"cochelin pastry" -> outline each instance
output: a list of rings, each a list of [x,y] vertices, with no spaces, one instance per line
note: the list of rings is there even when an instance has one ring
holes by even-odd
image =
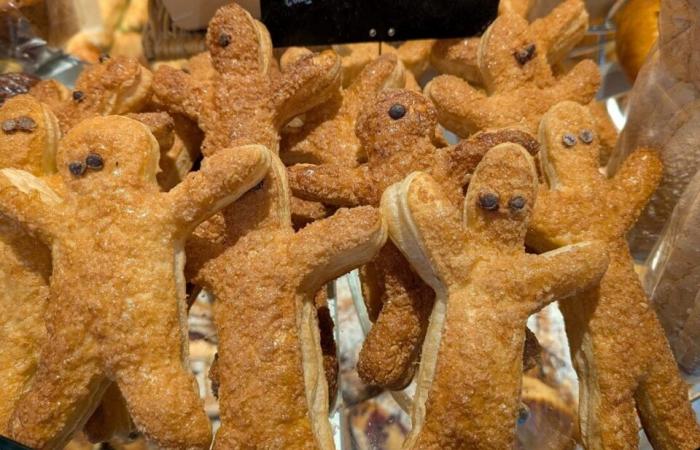
[[[0,354],[0,433],[4,430],[16,403],[35,373],[40,349],[45,339],[44,315],[49,292],[48,284],[51,273],[51,256],[48,248],[29,235],[17,223],[2,215],[0,219],[0,307],[4,311],[0,320],[0,340],[3,344]],[[49,108],[27,95],[21,95],[7,100],[0,109],[0,168],[9,168],[23,170],[41,178],[55,173],[55,155],[60,133],[57,122]]]
[[[600,84],[600,76],[598,68],[592,60],[583,60],[562,76],[556,79],[547,60],[547,51],[542,48],[534,29],[523,17],[507,12],[496,19],[481,38],[478,54],[478,64],[486,93],[473,87],[467,81],[452,75],[442,75],[433,79],[425,88],[425,95],[433,101],[438,111],[440,123],[448,129],[464,137],[480,130],[521,124],[528,131],[535,133],[541,117],[550,107],[559,102],[569,100],[587,104],[592,100]]]
[[[435,109],[422,95],[408,90],[388,89],[379,93],[375,101],[367,105],[358,120],[356,129],[360,142],[368,157],[368,162],[355,168],[333,164],[291,166],[288,170],[293,193],[301,198],[339,206],[378,205],[383,191],[389,185],[400,180],[414,170],[428,171],[441,183],[452,200],[458,202],[463,196],[463,187],[482,156],[492,145],[512,141],[521,143],[534,152],[539,144],[528,134],[517,130],[504,130],[479,134],[452,147],[437,148],[434,140],[437,119]],[[396,390],[405,387],[411,380],[432,305],[434,294],[415,274],[402,256],[391,244],[387,244],[376,259],[362,269],[363,291],[371,317],[377,319],[361,351],[358,369],[364,381]]]
[[[317,221],[295,233],[291,222],[288,188],[284,166],[275,157],[271,170],[261,185],[241,199],[235,224],[227,229],[226,248],[221,254],[205,263],[192,280],[208,289],[216,296],[215,319],[220,344],[218,356],[219,395],[222,425],[216,436],[215,449],[248,448],[310,448],[333,449],[333,440],[329,420],[329,400],[314,296],[325,283],[370,260],[384,243],[387,237],[386,226],[378,210],[369,206],[340,210],[330,218]]]
[[[598,288],[592,289],[561,305],[574,364],[580,383],[579,413],[583,445],[589,449],[628,448],[636,446],[638,430],[637,413],[653,447],[659,449],[696,449],[700,444],[700,431],[688,402],[687,387],[680,376],[662,328],[644,292],[633,265],[625,235],[634,224],[660,180],[662,167],[656,152],[640,148],[629,156],[614,177],[608,179],[599,170],[599,139],[593,131],[593,119],[585,107],[572,102],[563,102],[550,109],[543,118],[540,128],[541,153],[540,160],[546,184],[540,190],[527,239],[528,245],[541,252],[557,247],[594,239],[605,242],[610,258],[610,265]]]
[[[224,149],[169,193],[161,193],[155,179],[159,154],[157,141],[143,124],[128,118],[111,116],[91,118],[74,127],[60,143],[56,160],[60,181],[54,189],[42,179],[17,169],[0,170],[0,213],[16,220],[32,234],[43,240],[51,248],[53,269],[46,315],[47,339],[41,350],[37,373],[13,413],[8,430],[11,438],[37,449],[60,448],[90,416],[110,382],[118,384],[137,428],[162,448],[208,449],[212,433],[187,364],[184,262],[184,241],[195,226],[257,184],[269,167],[270,154],[262,145]]]
[[[539,255],[525,253],[524,241],[537,190],[537,175],[533,159],[523,148],[515,144],[501,144],[488,151],[474,173],[465,198],[463,216],[441,189],[439,184],[427,174],[417,172],[386,190],[382,200],[382,210],[388,222],[391,238],[424,279],[436,291],[436,298],[423,348],[412,415],[413,427],[403,448],[436,448],[505,449],[513,447],[521,386],[523,348],[525,341],[525,322],[529,316],[553,300],[565,298],[597,283],[607,267],[607,258],[602,243],[582,243]]]
[[[547,16],[534,20],[530,25],[538,49],[546,54],[547,62],[554,67],[565,58],[576,44],[583,38],[588,26],[588,17],[583,0],[568,0],[556,6]],[[431,64],[441,73],[458,76],[474,84],[483,84],[477,56],[481,38],[476,36],[464,39],[447,39],[437,41],[431,51]],[[501,1],[499,5],[499,14],[515,14],[526,19],[533,2],[529,1]]]
[[[207,45],[214,74],[207,70],[189,73],[166,66],[159,68],[154,75],[154,101],[165,106],[169,111],[183,114],[197,122],[205,135],[201,152],[206,156],[223,147],[252,144],[264,145],[275,153],[279,152],[280,130],[293,118],[328,100],[340,87],[340,60],[331,50],[317,54],[309,53],[281,71],[276,68],[269,34],[263,24],[253,19],[247,11],[234,3],[220,8],[210,22],[207,34]],[[327,216],[328,212],[321,204],[306,203],[293,199],[292,210],[298,222],[306,222]]]

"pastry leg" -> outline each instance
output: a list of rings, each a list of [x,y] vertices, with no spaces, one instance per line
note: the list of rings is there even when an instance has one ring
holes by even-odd
[[[65,336],[70,333],[67,329],[65,333],[51,336],[42,353],[40,365],[27,394],[20,399],[9,426],[9,435],[17,441],[37,449],[62,448],[76,431],[82,426],[97,406],[109,382],[103,375],[97,358],[92,355],[94,349],[92,340],[88,338],[81,345],[82,336]]]
[[[381,311],[363,345],[358,362],[358,371],[364,382],[395,390],[399,390],[409,384],[417,367],[417,361],[427,327],[434,300],[434,292],[411,269],[408,263],[391,242],[384,246],[375,262],[379,269],[379,276],[384,278],[385,296]]]
[[[637,367],[632,343],[615,338],[614,325],[609,329],[593,317],[595,309],[603,309],[596,300],[599,296],[596,288],[579,296],[562,301],[560,305],[565,321],[573,363],[579,379],[579,409],[581,436],[584,447],[589,450],[625,449],[636,445],[638,431],[633,393],[638,375],[643,368]],[[627,445],[621,447],[621,442]]]
[[[642,380],[635,393],[635,397],[640,418],[643,424],[646,434],[654,449],[662,450],[667,449],[697,449],[700,445],[700,436],[694,415],[688,401],[688,388],[679,375],[677,367],[669,348],[665,343],[663,336],[659,335],[654,341],[656,349],[653,353],[653,359],[649,362],[647,376]],[[657,332],[661,332],[660,326],[657,321]]]
[[[160,448],[208,449],[211,439],[210,425],[201,401],[197,394],[195,379],[185,371],[180,360],[170,361],[161,356],[152,358],[143,358],[137,363],[117,370],[117,383],[125,398],[135,424],[150,439],[156,442]],[[153,355],[162,355],[163,345],[154,347],[151,342],[149,353]],[[157,403],[151,400],[158,399]],[[176,397],[175,392],[180,393]]]

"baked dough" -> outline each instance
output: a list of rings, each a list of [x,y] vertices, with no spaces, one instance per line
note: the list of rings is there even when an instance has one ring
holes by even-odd
[[[681,378],[662,328],[643,290],[633,265],[625,235],[634,224],[661,179],[662,166],[656,152],[641,148],[630,154],[614,177],[606,178],[599,170],[599,137],[593,132],[594,120],[586,108],[573,102],[562,102],[545,113],[540,126],[540,164],[546,184],[540,190],[527,239],[528,246],[540,251],[593,239],[604,241],[610,257],[610,265],[598,288],[583,293],[574,300],[560,305],[565,321],[573,362],[579,378],[579,411],[582,442],[587,449],[627,448],[636,446],[638,431],[637,413],[653,447],[663,449],[696,449],[700,444],[700,431],[688,401],[687,387]]]
[[[539,31],[525,19],[515,14],[506,13],[499,16],[482,36],[478,51],[478,64],[485,92],[475,88],[462,79],[452,75],[442,75],[433,79],[424,90],[425,95],[432,100],[438,111],[440,123],[448,129],[463,137],[484,129],[518,125],[524,126],[526,131],[535,133],[541,117],[550,107],[559,102],[569,100],[585,104],[592,100],[600,84],[599,68],[591,59],[577,63],[567,74],[555,79],[547,58],[547,41],[540,38]]]
[[[36,449],[60,448],[83,426],[112,380],[118,384],[137,428],[162,448],[208,449],[211,438],[210,425],[188,369],[183,241],[197,224],[237,198],[261,179],[269,165],[270,153],[260,145],[223,150],[169,193],[161,193],[155,180],[159,154],[156,140],[144,125],[131,119],[115,116],[89,118],[71,130],[60,143],[56,160],[60,179],[55,190],[47,182],[19,169],[0,170],[0,213],[14,219],[51,248],[53,268],[46,319],[47,335],[33,382],[17,404],[8,428],[9,436]]]
[[[49,293],[48,284],[51,273],[51,256],[48,248],[29,235],[15,222],[2,215],[0,221],[0,306],[4,312],[0,319],[0,393],[0,431],[5,429],[17,400],[25,390],[36,370],[40,348],[45,339],[44,314]],[[60,133],[56,119],[48,108],[29,95],[20,95],[7,100],[0,110],[0,168],[20,169],[37,176],[48,176],[55,172],[55,155]]]
[[[382,211],[387,219],[392,240],[420,275],[437,293],[423,347],[412,413],[413,427],[404,445],[405,449],[428,448],[508,449],[514,446],[516,421],[519,411],[526,323],[528,317],[555,299],[564,299],[596,284],[604,273],[608,262],[602,242],[579,243],[540,255],[526,254],[524,245],[525,235],[537,192],[537,175],[533,158],[520,145],[509,143],[495,146],[486,153],[473,175],[466,196],[461,220],[460,212],[434,179],[424,173],[416,172],[386,190],[382,199]]]
[[[236,218],[227,229],[223,252],[203,265],[192,280],[211,291],[217,299],[214,308],[219,343],[218,360],[219,396],[222,425],[216,436],[215,449],[262,448],[278,449],[301,448],[333,449],[333,437],[328,417],[329,400],[314,296],[325,283],[368,261],[385,242],[387,235],[385,224],[377,209],[370,207],[340,210],[330,218],[315,222],[295,233],[291,223],[288,188],[284,166],[275,158],[270,171],[260,186],[238,201],[236,216],[226,216],[227,221]]]
[[[377,205],[385,188],[416,170],[428,171],[437,179],[454,202],[459,203],[469,176],[488,148],[503,142],[519,142],[535,153],[539,144],[525,132],[514,129],[481,133],[454,146],[438,148],[434,140],[437,118],[436,110],[427,99],[414,91],[398,89],[387,89],[379,93],[374,101],[365,105],[356,126],[358,138],[368,157],[367,163],[355,167],[337,164],[308,165],[300,164],[288,168],[292,192],[300,198],[338,206]],[[359,374],[365,382],[396,390],[405,387],[412,379],[435,294],[413,273],[403,256],[389,243],[371,263],[362,269],[363,291],[370,310],[377,311],[377,305],[383,305],[361,351],[358,367]]]

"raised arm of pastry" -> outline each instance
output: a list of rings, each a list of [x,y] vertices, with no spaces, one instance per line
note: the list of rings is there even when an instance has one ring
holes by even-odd
[[[531,313],[538,311],[552,301],[559,300],[572,296],[598,283],[607,269],[608,259],[604,244],[597,241],[592,241],[567,246],[538,255],[525,254],[523,264],[514,270],[522,271],[525,289],[531,291],[529,296],[533,303]]]
[[[312,223],[298,232],[292,245],[293,259],[298,264],[307,266],[304,285],[312,285],[315,289],[326,280],[340,276],[355,267],[369,262],[384,244],[387,238],[387,230],[386,225],[379,211],[375,207],[364,206],[356,208],[340,210],[330,218]]]
[[[169,198],[173,205],[173,213],[177,221],[185,225],[190,230],[217,211],[225,207],[257,184],[264,176],[270,165],[270,153],[265,147],[257,145],[249,145],[220,151],[205,159],[200,170],[189,174],[182,183],[165,195]]]
[[[376,194],[366,166],[361,166],[357,168],[347,168],[342,166],[329,164],[319,165],[299,164],[288,168],[289,183],[293,194],[302,199],[321,202],[332,205],[349,207],[376,203],[374,199]]]
[[[36,234],[49,245],[60,228],[63,199],[42,180],[25,171],[14,169],[1,169],[0,174],[0,213],[19,222],[31,232]]]
[[[191,75],[183,71],[167,66],[162,66],[155,72],[153,86],[155,100],[164,105],[171,111],[183,114],[195,121],[198,120],[201,112],[204,95],[200,85],[195,81]]]
[[[474,88],[467,82],[455,76],[449,75],[441,75],[432,80],[424,89],[424,94],[434,103],[438,113],[439,121],[442,125],[461,136],[467,136],[479,130],[478,121],[476,115],[492,115],[491,108],[486,107],[489,101],[484,93]]]
[[[662,163],[657,152],[647,149],[638,149],[627,157],[618,171],[611,179],[614,189],[621,191],[618,197],[620,211],[629,225],[634,224],[644,208],[655,191],[662,178]]]

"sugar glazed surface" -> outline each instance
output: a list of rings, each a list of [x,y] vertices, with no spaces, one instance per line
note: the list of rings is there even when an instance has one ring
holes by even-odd
[[[235,2],[219,8],[202,38],[207,50],[186,60],[159,62],[147,68],[136,57],[104,55],[83,70],[72,90],[55,80],[28,80],[20,90],[17,77],[1,77],[0,134],[0,307],[0,434],[39,450],[95,448],[230,449],[333,449],[337,433],[328,419],[338,396],[348,417],[341,433],[359,447],[365,443],[403,449],[566,449],[578,443],[588,450],[636,449],[640,422],[654,449],[700,449],[700,431],[667,339],[638,277],[626,238],[664,173],[656,149],[635,149],[612,177],[601,171],[618,139],[604,106],[593,101],[601,78],[596,63],[584,59],[567,68],[564,63],[590,25],[583,0],[565,0],[540,19],[528,21],[533,1],[513,0],[500,3],[498,17],[481,36],[463,39],[407,41],[399,46],[366,43],[274,50],[266,27]],[[356,316],[369,319],[363,343],[336,342],[331,302],[325,286],[357,268],[364,302]],[[526,326],[529,316],[558,301],[581,390],[577,400],[551,367],[551,335],[539,340]],[[410,413],[410,423],[386,408],[390,393],[414,384],[415,395],[393,393]],[[448,145],[442,126],[461,138]],[[421,89],[430,65],[439,73]],[[188,329],[189,307],[199,323]],[[661,311],[674,307],[662,298]],[[215,437],[211,422],[220,419]]]

